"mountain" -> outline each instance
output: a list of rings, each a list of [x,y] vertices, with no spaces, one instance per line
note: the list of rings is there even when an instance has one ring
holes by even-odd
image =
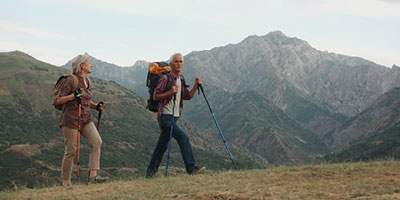
[[[69,74],[68,70],[39,61],[22,52],[16,52],[0,53],[0,119],[1,123],[0,132],[0,189],[10,188],[14,185],[24,185],[28,187],[46,186],[60,182],[60,167],[64,149],[62,133],[58,125],[60,111],[54,109],[51,103],[51,91],[58,77],[64,74]],[[102,101],[106,102],[106,109],[103,113],[99,131],[103,141],[101,161],[101,173],[110,176],[114,179],[141,176],[145,171],[159,134],[159,130],[155,114],[145,110],[145,100],[130,90],[112,82],[91,77],[94,102]],[[182,128],[190,134],[194,154],[199,165],[205,165],[211,171],[215,170],[232,169],[232,164],[226,154],[213,145],[218,142],[208,138],[208,133],[199,130],[189,122],[181,120]],[[183,163],[179,152],[178,143],[172,142],[170,165],[172,174],[182,172]],[[81,139],[81,174],[86,175],[89,152],[89,146],[85,139]],[[258,164],[235,152],[236,168],[248,168],[261,167]],[[97,112],[93,111],[93,116],[96,123]],[[86,180],[83,176],[81,180]]]
[[[319,51],[310,46],[307,42],[296,38],[288,37],[278,30],[263,36],[251,36],[238,43],[203,51],[193,52],[185,56],[185,72],[189,73],[191,77],[196,75],[204,78],[208,83],[233,92],[238,92],[246,90],[254,90],[262,92],[274,92],[280,86],[279,82],[283,81],[290,84],[306,94],[332,106],[334,111],[352,116],[356,115],[380,95],[398,85],[400,72],[398,67],[388,68],[360,58]],[[279,107],[285,107],[282,101]]]
[[[326,145],[331,146],[335,139],[333,134],[337,128],[342,126],[349,117],[355,116],[381,95],[392,88],[400,85],[400,68],[396,67],[388,68],[363,59],[319,51],[313,48],[305,41],[285,36],[282,32],[276,31],[263,36],[251,36],[238,43],[203,51],[193,52],[185,56],[185,62],[183,73],[187,79],[193,80],[195,76],[202,77],[204,84],[211,85],[233,93],[238,93],[246,91],[254,91],[268,99],[290,116],[303,124],[317,135]]]
[[[400,86],[400,68],[394,64],[392,68],[387,68],[364,59],[356,57],[352,57],[318,50],[310,46],[306,41],[293,37],[289,37],[280,31],[275,31],[263,36],[250,36],[237,44],[232,44],[203,51],[195,51],[184,56],[185,63],[183,72],[190,81],[196,76],[202,77],[206,83],[231,92],[239,92],[249,90],[257,90],[285,111],[289,103],[279,95],[285,90],[296,90],[317,102],[326,104],[328,111],[335,113],[341,113],[347,116],[354,116],[364,109],[379,96],[393,88]],[[130,89],[138,89],[140,84],[144,84],[147,74],[148,61],[137,61],[133,67],[122,67],[91,57],[94,65],[92,76],[114,81]],[[70,69],[71,60],[62,67]]]

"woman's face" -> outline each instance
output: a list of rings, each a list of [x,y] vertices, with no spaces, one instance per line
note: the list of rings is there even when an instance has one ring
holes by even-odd
[[[93,67],[91,63],[90,64],[90,60],[88,63],[81,63],[82,72],[86,73],[87,74],[91,73],[92,71],[92,67]]]

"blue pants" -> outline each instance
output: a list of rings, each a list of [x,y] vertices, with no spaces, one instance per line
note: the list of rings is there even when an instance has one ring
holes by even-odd
[[[164,115],[164,114],[160,116],[162,117],[158,117],[158,122],[161,132],[158,140],[157,145],[154,151],[149,165],[147,169],[147,175],[151,176],[155,174],[158,169],[163,156],[168,147],[168,144],[170,137],[171,126],[173,122],[172,115]],[[191,145],[189,141],[189,137],[180,129],[176,122],[179,118],[174,117],[175,121],[173,128],[172,137],[178,142],[186,169],[189,174],[195,166],[195,160],[193,156]]]

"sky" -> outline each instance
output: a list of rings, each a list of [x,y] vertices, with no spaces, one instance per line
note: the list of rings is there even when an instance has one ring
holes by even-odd
[[[209,50],[213,48],[238,43],[250,35],[263,36],[272,31],[281,31],[286,35],[304,40],[318,50],[347,55],[361,57],[390,68],[393,64],[400,66],[400,0],[220,0],[216,1],[208,0],[72,0],[65,1],[57,0],[3,0],[0,9],[0,52],[22,51],[42,61],[58,66],[63,65],[77,55],[86,52],[101,60],[121,66],[132,66],[138,60],[154,61],[167,60],[172,53],[180,52],[185,55],[193,51]]]

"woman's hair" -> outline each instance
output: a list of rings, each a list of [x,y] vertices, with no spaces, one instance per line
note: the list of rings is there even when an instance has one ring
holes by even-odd
[[[176,53],[170,56],[169,64],[171,64],[171,62],[172,62],[174,57],[177,56],[181,56],[182,57],[182,61],[183,61],[183,57],[181,53]]]
[[[80,73],[81,72],[81,68],[80,64],[83,63],[87,64],[88,63],[90,62],[90,57],[86,55],[79,55],[75,57],[72,62],[72,74],[76,74],[76,75]]]

